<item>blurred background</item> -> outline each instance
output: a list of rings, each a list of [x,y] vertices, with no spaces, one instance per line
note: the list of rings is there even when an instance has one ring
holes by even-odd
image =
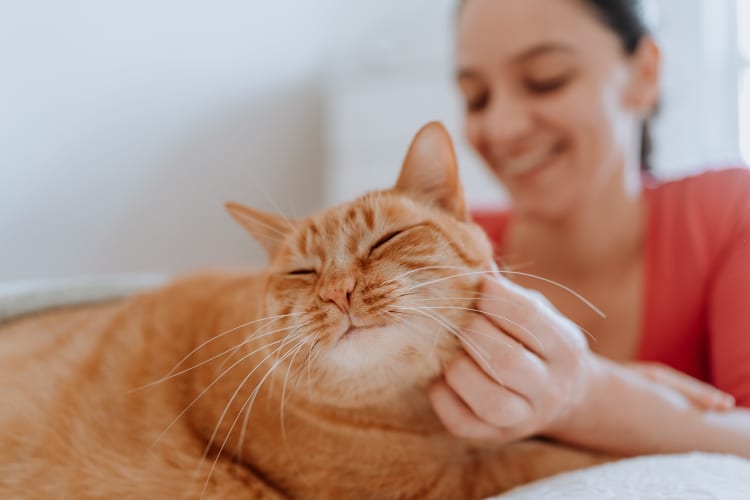
[[[441,119],[454,134],[469,200],[476,204],[504,204],[504,196],[464,144],[461,107],[451,76],[453,18],[457,0],[139,0],[119,1],[84,0],[0,2],[0,281],[139,271],[177,273],[208,266],[263,266],[265,255],[222,210],[227,199],[292,216],[306,214],[393,182],[412,134],[427,120]],[[750,0],[655,0],[647,5],[648,17],[664,49],[663,104],[656,125],[656,170],[661,177],[679,176],[706,165],[750,163]]]

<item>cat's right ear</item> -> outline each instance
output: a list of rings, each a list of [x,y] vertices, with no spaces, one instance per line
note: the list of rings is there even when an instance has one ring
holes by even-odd
[[[282,216],[253,209],[234,202],[227,202],[225,206],[230,215],[246,229],[266,250],[271,255],[277,251],[281,243],[285,238],[294,228],[294,222]]]
[[[420,129],[417,133],[410,146],[403,164],[395,189],[410,194],[450,212],[460,219],[465,220],[470,218],[464,198],[463,189],[460,182],[456,157],[451,138],[445,127],[440,122],[431,122]]]

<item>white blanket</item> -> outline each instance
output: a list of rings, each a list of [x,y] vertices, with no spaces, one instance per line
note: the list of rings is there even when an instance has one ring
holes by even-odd
[[[49,308],[75,305],[121,298],[136,292],[163,284],[166,280],[166,276],[159,274],[120,274],[89,277],[82,277],[51,280],[35,280],[11,282],[0,282],[0,322],[18,316],[44,310]]]
[[[678,500],[750,500],[750,461],[728,455],[692,453],[688,454],[650,456],[624,460],[583,470],[562,474],[518,488],[496,497],[492,500]]]

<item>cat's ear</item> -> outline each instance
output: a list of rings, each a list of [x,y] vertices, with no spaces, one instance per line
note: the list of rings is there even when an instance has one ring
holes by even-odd
[[[282,216],[253,209],[234,202],[227,202],[225,206],[230,215],[238,222],[272,255],[278,250],[280,243],[284,240],[288,233],[294,229],[294,222],[289,219]]]
[[[420,129],[417,133],[410,146],[403,164],[400,175],[395,187],[397,191],[405,192],[444,209],[461,219],[468,220],[469,216],[465,203],[463,189],[460,182],[456,157],[452,142],[449,133],[440,122],[431,122]]]

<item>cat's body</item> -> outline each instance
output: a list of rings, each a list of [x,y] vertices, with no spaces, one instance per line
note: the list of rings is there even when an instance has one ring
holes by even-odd
[[[462,218],[459,188],[435,195],[414,186],[408,158],[396,189],[372,194],[295,224],[234,206],[231,211],[269,250],[273,258],[267,271],[244,275],[215,273],[197,276],[115,303],[50,312],[0,325],[0,498],[316,498],[337,499],[480,498],[550,474],[598,463],[603,458],[548,443],[531,441],[505,446],[473,444],[448,435],[431,410],[426,386],[460,348],[456,336],[466,321],[477,295],[481,272],[492,257],[490,245],[477,227]]]

